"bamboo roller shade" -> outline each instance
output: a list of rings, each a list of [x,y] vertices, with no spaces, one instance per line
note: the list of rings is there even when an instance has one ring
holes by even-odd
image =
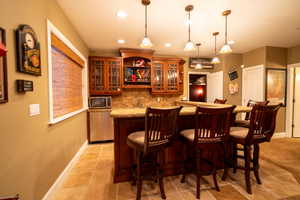
[[[64,54],[72,60],[78,64],[82,67],[84,67],[84,61],[75,53],[63,42],[56,36],[52,33],[51,34],[51,46],[54,47],[62,53]]]
[[[82,83],[82,75],[83,71],[82,66],[85,66],[80,64],[81,60],[78,60],[79,57],[76,54],[68,48],[60,48],[67,45],[60,45],[57,49],[57,42],[54,46],[52,43],[52,50],[51,48],[52,56],[52,81],[53,103],[53,114],[54,118],[56,118],[75,111],[79,110],[83,108]],[[51,40],[56,42],[58,40]],[[76,55],[77,58],[73,56]]]

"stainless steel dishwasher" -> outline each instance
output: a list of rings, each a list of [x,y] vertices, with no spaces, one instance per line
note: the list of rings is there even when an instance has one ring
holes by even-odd
[[[113,120],[110,116],[111,109],[94,109],[90,108],[88,113],[89,117],[88,116],[89,124],[89,136],[88,138],[90,143],[96,142],[107,141],[112,141],[114,133],[113,128]]]

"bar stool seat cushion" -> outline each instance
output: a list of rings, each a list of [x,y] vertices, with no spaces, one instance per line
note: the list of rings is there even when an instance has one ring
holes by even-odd
[[[128,135],[127,140],[127,144],[133,148],[141,150],[145,149],[144,148],[145,142],[144,144],[145,136],[145,131],[136,131],[138,132],[134,132]]]
[[[247,137],[249,129],[244,127],[231,127],[230,130],[230,136],[236,138],[241,139],[245,139]],[[263,135],[253,135],[253,139],[261,139],[266,137]]]
[[[192,142],[194,141],[195,131],[195,129],[185,129],[187,130],[182,130],[180,133],[181,135],[189,141]],[[197,142],[199,143],[213,143],[220,142],[221,140],[221,138],[204,138],[206,139],[202,139]]]
[[[238,127],[242,127],[249,128],[250,126],[250,120],[235,120],[235,122],[234,126]]]

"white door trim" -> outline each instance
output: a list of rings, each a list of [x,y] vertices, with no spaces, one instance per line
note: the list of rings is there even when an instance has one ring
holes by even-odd
[[[187,100],[191,100],[189,98],[189,91],[190,93],[189,89],[190,77],[189,75],[191,74],[202,75],[207,75],[211,73],[209,72],[196,72],[190,71],[192,72],[188,72],[187,83]]]
[[[264,81],[262,93],[263,98],[265,98],[265,75],[266,77],[265,73],[265,69],[264,65],[256,65],[258,66],[246,67],[248,68],[243,68],[242,73],[242,105],[246,105],[247,103],[248,102],[244,102],[245,96],[245,89],[244,85],[245,81],[245,72],[253,70],[260,69],[262,68],[263,70],[263,80],[264,78],[263,83]]]
[[[292,137],[293,135],[292,122],[293,124],[293,111],[294,107],[293,103],[294,93],[294,72],[296,67],[300,67],[300,63],[295,63],[297,64],[291,64],[287,66],[287,96],[286,115],[286,127],[287,137]]]

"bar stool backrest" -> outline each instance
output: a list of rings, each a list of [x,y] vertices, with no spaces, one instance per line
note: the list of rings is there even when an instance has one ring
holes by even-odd
[[[280,104],[274,105],[255,105],[252,110],[251,112],[250,125],[249,131],[246,139],[249,143],[254,138],[264,138],[268,141],[270,141],[274,133],[276,125],[276,117],[279,109],[282,105],[281,102]]]
[[[268,100],[266,101],[255,101],[250,99],[247,104],[248,107],[252,107],[256,105],[266,105],[270,102]],[[250,117],[251,113],[249,112],[247,112],[245,116],[245,120],[250,120]]]
[[[217,97],[214,101],[214,103],[219,104],[225,104],[227,100],[228,99],[217,99]]]
[[[213,142],[215,140],[227,139],[229,135],[230,126],[232,117],[232,113],[234,109],[237,106],[231,106],[229,107],[223,108],[219,108],[197,107],[196,112],[196,119],[195,131],[194,144],[201,143],[205,143],[206,140],[209,144],[209,142]]]
[[[148,107],[146,111],[145,126],[145,144],[144,151],[145,153],[154,151],[158,151],[161,148],[168,144],[176,133],[177,125],[177,120],[179,113],[182,108],[182,106],[178,107],[169,109],[162,109],[152,108]]]

